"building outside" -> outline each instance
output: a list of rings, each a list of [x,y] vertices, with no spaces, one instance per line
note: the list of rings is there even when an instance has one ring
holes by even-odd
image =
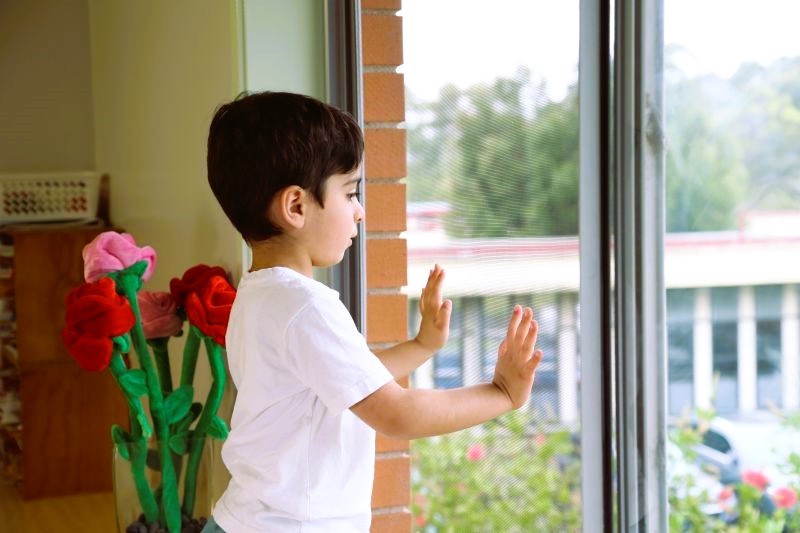
[[[735,416],[776,408],[787,410],[800,408],[800,321],[798,317],[800,282],[800,212],[753,212],[741,217],[739,231],[666,234],[664,268],[667,293],[668,411],[672,417],[688,414],[694,407],[714,407],[720,415]],[[454,239],[445,233],[443,220],[449,209],[445,202],[416,202],[408,205],[408,283],[410,330],[416,332],[418,320],[418,295],[434,262],[446,270],[445,297],[454,300],[450,340],[438,354],[416,372],[412,379],[416,386],[446,388],[468,385],[491,379],[498,344],[504,338],[508,314],[514,304],[532,305],[540,325],[538,346],[545,351],[530,404],[539,416],[571,426],[579,421],[580,358],[578,337],[579,243],[576,237],[493,239]]]

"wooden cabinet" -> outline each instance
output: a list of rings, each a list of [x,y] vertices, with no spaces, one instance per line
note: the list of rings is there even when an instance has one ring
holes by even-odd
[[[111,490],[112,443],[109,430],[114,422],[127,427],[128,414],[124,399],[108,371],[93,373],[82,370],[68,354],[59,336],[64,325],[64,303],[67,292],[83,282],[82,248],[106,227],[67,224],[62,226],[46,225],[0,229],[2,237],[13,244],[13,271],[12,278],[16,325],[16,350],[21,404],[22,492],[24,498],[29,498]]]

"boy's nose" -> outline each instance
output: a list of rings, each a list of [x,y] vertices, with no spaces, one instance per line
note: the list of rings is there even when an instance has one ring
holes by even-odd
[[[355,212],[355,222],[359,222],[363,220],[365,216],[365,211],[363,207],[360,202],[357,201],[356,204],[357,206]]]

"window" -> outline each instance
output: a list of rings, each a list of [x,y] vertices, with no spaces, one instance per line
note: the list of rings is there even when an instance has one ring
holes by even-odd
[[[462,345],[461,375],[489,378],[510,303],[531,301],[543,326],[539,343],[548,353],[524,418],[414,445],[416,530],[548,530],[585,528],[661,531],[759,529],[747,520],[758,515],[777,528],[781,513],[750,513],[746,499],[719,501],[747,469],[765,473],[772,483],[757,496],[766,506],[780,507],[779,489],[800,486],[800,474],[786,465],[800,439],[780,415],[800,409],[800,268],[800,150],[800,42],[794,36],[800,5],[787,0],[738,3],[688,0],[536,3],[423,2],[404,0],[409,166],[409,296],[432,261],[442,261],[450,274],[448,290],[466,315],[461,335],[480,339],[478,355]],[[547,465],[558,464],[559,486],[531,477],[520,479],[485,458],[500,456],[526,473],[554,475]],[[555,494],[570,494],[557,518],[536,503]],[[545,461],[538,443],[563,443],[563,451]],[[574,482],[575,466],[583,469],[584,494]],[[504,500],[506,522],[490,522]],[[581,77],[575,76],[580,19]],[[800,532],[799,517],[786,526]]]
[[[668,289],[667,294],[667,314],[668,378],[668,403],[669,415],[678,416],[684,413],[694,405],[693,399],[694,361],[693,355],[694,345],[694,319],[695,291],[688,289]]]
[[[736,288],[713,288],[711,292],[712,298],[712,323],[713,369],[717,380],[715,404],[717,410],[721,413],[732,413],[737,411],[739,403],[738,386],[738,292]]]
[[[768,409],[772,407],[781,407],[783,403],[782,399],[781,362],[782,357],[781,334],[782,304],[783,287],[778,285],[758,286],[755,290],[756,302],[757,375],[757,381],[758,409]]]
[[[412,385],[448,388],[491,380],[499,347],[514,305],[532,306],[540,327],[538,345],[545,353],[528,406],[475,429],[412,443],[413,508],[416,531],[447,531],[575,530],[580,528],[579,479],[577,296],[579,280],[578,211],[578,99],[577,95],[578,1],[560,2],[545,6],[526,0],[506,0],[490,5],[480,2],[403,0],[408,157],[408,231],[410,331],[416,333],[418,292],[435,261],[446,271],[445,296],[454,300],[450,339],[446,346],[412,376]]]

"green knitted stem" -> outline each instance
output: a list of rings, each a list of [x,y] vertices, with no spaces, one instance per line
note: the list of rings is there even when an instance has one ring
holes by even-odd
[[[184,348],[181,371],[180,386],[189,385],[193,385],[193,382],[199,350],[201,334],[196,327],[190,325]],[[183,456],[174,453],[173,459],[175,464],[176,476],[180,479],[183,462]]]
[[[168,337],[162,337],[147,340],[147,342],[153,350],[155,360],[163,395],[166,396],[172,391],[172,381],[171,370],[168,352]]]
[[[184,348],[180,385],[192,385],[199,351],[200,339],[202,334],[197,330],[196,326],[190,326],[189,331]]]
[[[152,417],[160,454],[162,481],[161,513],[168,529],[172,533],[179,533],[181,528],[181,521],[176,477],[172,462],[171,451],[169,447],[170,432],[164,409],[164,400],[158,376],[145,339],[141,323],[141,316],[137,299],[137,292],[142,280],[137,274],[126,270],[120,271],[117,279],[118,289],[122,288],[122,294],[127,298],[136,317],[136,322],[131,332],[134,347],[139,360],[140,366],[147,376],[148,395]]]
[[[193,516],[196,494],[196,488],[198,469],[206,437],[210,423],[216,415],[222,400],[225,384],[226,376],[221,347],[211,339],[203,335],[213,380],[205,404],[193,433],[186,470],[184,490],[183,512],[188,516]]]
[[[138,442],[130,444],[130,463],[131,473],[139,501],[146,518],[149,523],[157,521],[159,517],[159,508],[150,486],[145,476],[146,454],[146,439],[143,434],[142,427],[139,421],[139,415],[145,415],[140,400],[129,395],[119,382],[122,374],[126,372],[127,368],[115,344],[110,366],[112,374],[125,395],[129,408],[133,434]]]

